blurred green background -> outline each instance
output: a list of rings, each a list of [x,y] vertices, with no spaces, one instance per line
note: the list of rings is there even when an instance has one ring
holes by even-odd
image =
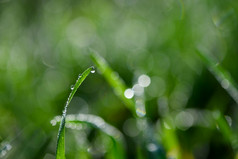
[[[219,80],[219,69],[217,75],[209,66],[221,66],[229,76],[238,82],[238,1],[234,0],[149,0],[100,0],[96,1],[88,0],[51,0],[47,1],[43,0],[0,0],[0,147],[0,158],[34,159],[39,158],[50,159],[55,158],[55,153],[58,125],[53,127],[50,122],[54,117],[61,114],[67,98],[78,75],[93,64],[96,68],[96,73],[90,75],[78,90],[69,107],[68,114],[93,114],[99,116],[122,132],[125,142],[123,148],[125,152],[125,158],[172,158],[195,159],[218,158],[225,159],[238,158],[238,141],[236,136],[238,132],[238,112],[236,98],[236,84],[232,85],[233,90],[229,91],[230,81],[226,77]],[[91,159],[116,158],[111,154],[112,148],[112,142],[107,136],[96,129],[86,125],[79,130],[66,129],[66,158],[87,158]],[[126,95],[138,104],[138,99],[142,101],[142,116],[137,117],[125,106],[93,62],[89,54],[89,47],[96,51],[124,81],[129,91]],[[211,57],[216,65],[211,62],[207,64],[204,59],[199,56],[198,50],[204,50],[205,57]]]

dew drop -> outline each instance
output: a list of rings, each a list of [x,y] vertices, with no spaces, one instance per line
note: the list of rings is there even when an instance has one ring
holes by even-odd
[[[7,152],[4,150],[3,150],[0,155],[1,157],[5,156]]]
[[[12,146],[9,144],[6,145],[6,150],[9,150],[7,151],[11,150]]]
[[[56,120],[52,120],[49,122],[53,125],[51,126],[55,126],[57,123],[57,121]]]
[[[91,68],[93,69],[89,72],[94,73],[95,73],[95,69],[93,65]]]
[[[71,85],[71,90],[73,90],[75,85]]]
[[[224,79],[221,83],[221,84],[224,89],[228,89],[230,84],[228,80],[226,79]]]
[[[0,147],[1,145],[0,150],[1,148],[0,153],[0,158],[4,157],[7,153],[9,151],[13,148],[12,147],[9,143],[4,143],[6,142],[2,143],[1,143]]]
[[[229,126],[231,127],[232,123],[232,120],[230,116],[225,116],[225,118]]]

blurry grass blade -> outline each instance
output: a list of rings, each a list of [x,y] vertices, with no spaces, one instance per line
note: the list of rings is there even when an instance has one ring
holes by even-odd
[[[197,52],[199,56],[200,56],[202,60],[206,65],[206,66],[209,70],[215,77],[219,82],[221,85],[230,95],[235,101],[238,105],[238,92],[237,85],[228,72],[223,68],[218,64],[220,63],[215,62],[215,61],[212,57],[208,56],[209,55],[201,52],[203,51],[198,50]]]
[[[127,87],[126,86],[123,81],[118,75],[118,74],[113,71],[105,60],[106,59],[102,58],[99,54],[93,52],[92,54],[91,52],[91,57],[93,61],[97,66],[99,70],[100,70],[107,81],[114,90],[114,91],[118,97],[122,100],[127,107],[135,113],[135,111],[134,104],[132,99],[129,99],[124,96],[124,93]]]
[[[212,114],[217,125],[216,125],[217,127],[223,135],[227,141],[231,143],[234,149],[234,147],[236,147],[238,146],[233,144],[237,144],[232,142],[236,139],[236,137],[235,133],[233,134],[232,130],[224,116],[222,115],[220,111],[217,110],[212,113]]]
[[[180,159],[181,157],[180,147],[177,137],[175,130],[176,131],[173,127],[170,122],[171,122],[170,119],[166,118],[162,121],[162,133],[161,135],[163,144],[167,150],[168,151],[167,153],[167,157],[170,158],[176,158]]]
[[[71,114],[66,116],[66,127],[73,128],[74,128],[73,124],[75,124],[77,125],[81,123],[85,123],[91,126],[101,130],[103,132],[109,136],[110,136],[117,140],[122,140],[122,136],[121,132],[114,127],[108,124],[101,118],[97,116],[88,114],[81,114],[73,115]],[[56,116],[51,122],[52,123],[54,123],[54,125],[59,122],[60,122],[60,116]]]
[[[109,136],[112,140],[114,148],[113,150],[115,155],[115,158],[120,159],[124,158],[123,146],[124,142],[123,136],[121,132],[114,127],[106,123],[103,119],[99,117],[94,115],[84,114],[80,114],[76,115],[67,115],[66,118],[66,127],[69,128],[76,129],[80,126],[79,124],[85,123],[91,126],[100,130],[105,134]],[[60,122],[60,118],[61,117],[57,116],[50,122],[55,125],[56,123]]]
[[[56,155],[56,159],[65,159],[65,119],[67,111],[68,106],[74,95],[78,88],[81,84],[94,68],[92,67],[90,67],[81,74],[76,81],[76,82],[67,100],[63,113],[61,120],[61,121],[58,134],[57,141]]]

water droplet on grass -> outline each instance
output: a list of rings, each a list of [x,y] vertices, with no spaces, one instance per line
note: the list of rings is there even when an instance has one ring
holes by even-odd
[[[75,85],[71,85],[71,90],[73,90]]]
[[[1,145],[0,150],[0,158],[4,157],[7,153],[9,151],[13,148],[12,147],[9,143],[4,143],[6,142],[2,143],[1,143],[0,147]]]
[[[6,145],[6,150],[11,150],[12,146],[9,144]]]
[[[0,155],[0,157],[1,157],[5,156],[7,152],[4,150],[3,150]]]
[[[232,123],[232,121],[231,117],[226,115],[225,118],[229,126],[231,127]]]
[[[222,80],[221,84],[224,89],[228,89],[230,84],[228,80],[227,79],[223,79],[225,80]]]
[[[57,122],[56,120],[52,120],[49,122],[53,125],[51,126],[55,126]]]
[[[92,70],[89,72],[94,73],[95,73],[95,69],[94,66],[92,66]]]

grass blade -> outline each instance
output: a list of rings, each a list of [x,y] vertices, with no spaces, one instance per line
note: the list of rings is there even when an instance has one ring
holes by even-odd
[[[205,64],[206,66],[209,70],[215,77],[221,85],[228,93],[234,100],[238,105],[238,92],[237,85],[233,79],[227,71],[215,61],[212,57],[208,56],[209,55],[201,52],[203,51],[198,50],[197,52],[199,56],[200,56],[202,60]]]
[[[228,143],[229,141],[234,151],[237,152],[237,149],[238,145],[236,141],[237,141],[237,136],[235,132],[231,129],[231,127],[227,121],[224,115],[223,116],[219,110],[217,110],[212,113],[214,119],[216,123],[216,125],[218,129],[227,141]]]
[[[90,73],[90,72],[95,68],[91,67],[86,70],[80,75],[78,77],[72,91],[71,92],[67,100],[63,113],[61,120],[60,126],[59,128],[57,140],[56,155],[56,159],[65,159],[65,120],[68,106],[77,90],[82,83],[85,79]]]
[[[233,137],[234,137],[231,129],[224,116],[220,114],[222,113],[221,112],[217,110],[213,112],[214,120],[215,120],[217,125],[219,129],[226,139],[228,141],[232,143],[232,141]]]
[[[92,53],[91,54],[91,58],[95,64],[96,64],[98,69],[100,70],[107,81],[113,89],[115,93],[124,103],[133,113],[134,115],[135,113],[135,108],[134,103],[132,99],[129,99],[124,96],[124,93],[127,87],[126,86],[121,78],[112,70],[108,64],[104,59],[103,57],[102,57],[98,54],[94,52]]]
[[[221,85],[228,93],[238,105],[238,88],[236,83],[232,77],[230,76],[229,72],[225,70],[222,66],[211,57],[204,53],[202,53],[206,51],[202,51],[198,49],[197,52],[200,57],[205,64],[208,69],[215,77]],[[228,141],[231,143],[234,150],[237,151],[237,143],[232,141],[237,140],[237,136],[232,134],[234,133],[233,132],[231,128],[225,118],[221,114],[219,111],[216,111],[214,117],[217,124],[218,125],[221,132],[227,140]]]
[[[122,133],[114,127],[108,124],[101,118],[97,116],[88,114],[80,114],[76,115],[67,115],[66,118],[66,127],[69,128],[75,129],[76,128],[80,125],[79,124],[85,123],[91,126],[100,130],[105,134],[111,138],[113,143],[114,148],[113,149],[113,155],[115,159],[121,159],[125,158],[124,155],[123,147],[124,141]],[[56,123],[60,122],[60,116],[57,116],[51,121],[52,125],[56,125]]]

